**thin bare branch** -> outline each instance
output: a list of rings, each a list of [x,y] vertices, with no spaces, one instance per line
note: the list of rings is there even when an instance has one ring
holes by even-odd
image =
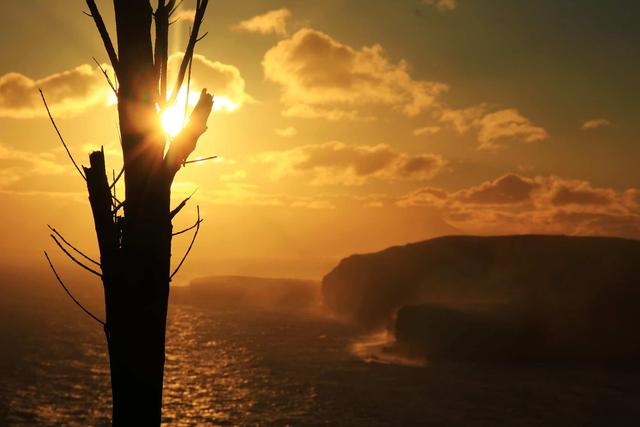
[[[195,163],[211,160],[216,159],[219,157],[217,156],[208,156],[210,157],[200,158],[192,160],[185,161],[183,164],[185,165]]]
[[[166,102],[167,74],[168,50],[169,15],[173,4],[176,2],[172,0],[167,5],[164,0],[159,0],[157,9],[154,14],[155,24],[155,34],[154,71],[156,79],[159,83],[159,99],[160,107],[163,108]]]
[[[176,236],[187,232],[197,227],[199,222],[200,223],[201,223],[205,220],[203,219],[199,219],[201,220],[197,220],[193,225],[189,227],[174,233],[172,233],[172,236]]]
[[[117,91],[114,85],[106,71],[102,66],[97,60],[94,56],[92,58],[99,68],[103,74],[112,90],[116,96],[118,95]]]
[[[182,86],[187,69],[187,66],[193,55],[195,46],[197,42],[199,29],[203,21],[205,12],[208,4],[208,0],[198,1],[195,14],[194,23],[186,49],[179,70],[176,82],[168,104],[170,105],[174,103],[176,99],[181,86]]]
[[[49,108],[42,90],[39,89],[40,94],[49,117],[52,124],[71,161],[80,175],[86,182],[86,177],[84,173],[83,173],[74,159],[58,128],[52,115]]]
[[[69,242],[54,228],[50,225],[47,225],[50,230],[57,236],[68,246],[77,253],[85,259],[99,267],[101,267],[101,264],[85,254]]]
[[[200,37],[196,39],[196,43],[199,42],[205,38],[209,33],[210,32],[207,32],[201,36]]]
[[[199,206],[197,206],[197,220],[194,234],[192,239],[184,255],[176,268],[170,276],[170,281],[177,273],[180,269],[187,258],[193,246],[198,235],[199,230],[201,222]]]
[[[197,188],[174,209],[170,212],[170,219],[173,219],[182,209],[198,190],[198,188]]]
[[[180,0],[171,10],[169,14],[170,16],[174,14],[181,5],[182,4],[184,0]]]
[[[185,105],[183,119],[183,128],[187,118],[189,102],[189,97],[191,78],[192,70],[193,58],[191,58],[189,62],[188,72],[187,83]]]
[[[198,102],[191,113],[190,118],[182,130],[171,142],[165,156],[165,163],[170,180],[173,180],[177,172],[185,163],[190,155],[195,149],[199,138],[207,129],[207,121],[211,113],[213,105],[213,96],[204,88],[200,95]]]
[[[94,0],[86,0],[87,6],[88,6],[104,45],[113,67],[117,75],[119,68],[119,63],[117,55],[110,37],[101,15],[97,6]]]
[[[126,200],[122,202],[118,202],[113,208],[112,214],[113,213],[115,216],[119,210],[124,207]]]
[[[74,262],[82,268],[91,273],[101,278],[102,278],[102,274],[98,272],[87,266],[78,260],[70,253],[64,247],[57,239],[55,235],[51,234],[50,236],[62,251]]]
[[[49,265],[53,272],[56,278],[67,294],[73,301],[79,307],[89,316],[97,322],[104,326],[105,326],[105,322],[104,322],[97,317],[88,310],[75,298],[66,286],[58,274],[49,257],[46,251],[43,252],[47,260]]]

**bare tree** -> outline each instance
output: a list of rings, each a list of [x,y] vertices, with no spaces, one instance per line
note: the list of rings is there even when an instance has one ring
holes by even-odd
[[[206,90],[202,91],[186,125],[176,137],[170,139],[161,127],[160,118],[163,110],[175,103],[190,66],[208,1],[198,0],[193,25],[175,83],[168,89],[168,38],[171,15],[177,10],[176,0],[159,0],[155,11],[148,0],[114,0],[117,36],[117,52],[111,39],[95,1],[85,0],[103,42],[115,74],[115,80],[111,80],[106,70],[101,69],[118,98],[118,110],[124,169],[110,184],[106,171],[104,153],[98,150],[89,155],[89,167],[78,167],[56,126],[43,94],[43,100],[53,124],[69,156],[80,174],[86,181],[100,252],[99,262],[89,257],[72,245],[53,228],[51,238],[74,262],[101,278],[104,288],[106,320],[102,321],[85,309],[69,292],[47,257],[56,277],[75,302],[104,327],[109,353],[113,402],[113,425],[159,425],[161,420],[162,393],[165,356],[165,335],[170,280],[182,264],[193,244],[201,221],[198,208],[198,217],[193,227],[173,234],[172,219],[186,205],[187,199],[172,210],[170,204],[171,185],[176,173],[186,164],[200,137],[207,129],[206,123],[212,109],[213,98]],[[194,233],[189,249],[173,273],[170,266],[172,236],[192,229]],[[125,196],[121,203],[115,192],[116,182],[124,175]]]

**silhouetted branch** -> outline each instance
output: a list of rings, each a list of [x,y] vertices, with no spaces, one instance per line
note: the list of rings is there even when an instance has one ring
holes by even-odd
[[[159,0],[157,9],[154,15],[156,26],[156,35],[154,59],[154,72],[159,83],[159,96],[161,108],[165,106],[166,101],[168,50],[168,43],[169,21],[170,12],[175,5],[175,0],[170,0],[165,5],[165,0]]]
[[[189,100],[189,96],[191,79],[193,60],[193,56],[189,61],[187,83],[185,101],[185,106],[183,118],[183,128],[186,121],[186,119],[188,112]]]
[[[182,209],[197,191],[199,189],[197,188],[174,209],[170,212],[170,219],[173,219]]]
[[[94,56],[92,58],[99,68],[103,74],[112,90],[116,96],[118,95],[117,91],[113,83],[108,75],[106,71],[102,66],[97,60]]]
[[[172,232],[172,236],[176,236],[187,232],[195,228],[201,223],[205,220],[201,219],[199,219],[191,226],[180,231],[173,233]]]
[[[88,261],[94,264],[99,267],[100,267],[100,263],[99,263],[88,256],[74,246],[63,237],[56,229],[49,225],[47,225],[50,230],[63,241],[63,242],[77,253]]]
[[[171,10],[169,14],[169,16],[173,15],[181,5],[182,4],[184,0],[180,0]]]
[[[96,151],[91,153],[89,157],[90,163],[90,167],[84,167],[87,178],[87,187],[95,225],[101,257],[101,264],[107,272],[115,259],[118,247],[118,237],[117,228],[114,220],[112,208],[112,195],[110,191],[105,168],[104,153],[101,151]]]
[[[96,321],[105,327],[105,323],[97,317],[88,310],[73,296],[64,283],[58,274],[51,261],[46,251],[44,253],[49,265],[58,281],[68,295],[73,301],[77,305],[88,315]]]
[[[122,167],[120,172],[118,174],[114,179],[111,185],[110,184],[110,189],[115,187],[116,184],[119,180],[123,174],[124,172],[124,167]]]
[[[86,182],[86,177],[81,170],[78,165],[75,161],[71,153],[60,132],[51,113],[49,108],[42,90],[39,89],[40,94],[49,117],[52,124],[58,136],[70,159],[78,172]]]
[[[104,45],[113,67],[116,72],[116,76],[118,74],[119,64],[118,58],[115,51],[114,47],[99,10],[94,0],[85,0],[88,6],[91,13],[91,17],[94,19],[95,24],[102,39]]]
[[[177,98],[178,92],[184,81],[184,78],[187,70],[187,66],[193,55],[195,46],[198,40],[198,32],[203,21],[205,12],[208,4],[208,0],[198,0],[194,21],[194,25],[192,29],[185,53],[180,66],[176,82],[168,104],[173,104]]]
[[[119,210],[120,209],[124,207],[125,203],[125,201],[121,202],[118,202],[120,203],[114,205],[113,208],[113,214],[116,215]]]
[[[165,160],[170,179],[173,179],[180,167],[186,162],[188,157],[195,150],[198,139],[207,129],[207,121],[213,108],[213,96],[203,89],[198,102],[191,114],[190,119],[186,125],[171,143],[166,155]]]
[[[185,261],[189,254],[193,246],[198,234],[201,222],[199,206],[197,206],[197,218],[195,230],[193,237],[184,255],[176,268],[170,276],[169,280],[171,280],[177,273]]]
[[[207,32],[200,37],[196,39],[196,43],[199,42],[205,38],[209,33],[210,32]]]
[[[62,251],[74,262],[82,268],[89,272],[94,274],[99,277],[102,278],[102,274],[101,274],[82,263],[78,260],[64,248],[64,247],[57,239],[55,235],[51,234],[50,236]]]
[[[192,160],[185,161],[183,164],[184,165],[201,162],[218,158],[218,156],[209,156],[211,157],[200,158]]]

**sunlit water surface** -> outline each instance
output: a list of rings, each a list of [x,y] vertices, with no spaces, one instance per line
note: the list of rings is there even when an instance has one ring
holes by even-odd
[[[348,327],[320,316],[289,313],[226,311],[177,305],[170,312],[164,399],[164,424],[173,426],[230,425],[360,425],[364,426],[415,425],[537,426],[636,425],[640,417],[639,373],[631,369],[537,365],[516,366],[424,365],[423,360],[412,363],[373,355],[379,339],[359,340]],[[64,314],[76,309],[66,305],[57,315],[36,315],[30,320],[4,319],[0,331],[2,354],[0,358],[0,426],[109,426],[110,392],[104,341],[99,328],[81,315]]]

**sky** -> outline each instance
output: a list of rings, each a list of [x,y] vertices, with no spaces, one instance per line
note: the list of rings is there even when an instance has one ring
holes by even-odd
[[[640,28],[636,22],[640,4],[630,0],[604,1],[378,0],[219,0],[210,2],[203,30],[209,34],[197,45],[189,101],[204,87],[216,94],[215,110],[192,158],[218,155],[218,159],[187,166],[180,171],[173,188],[174,204],[197,189],[192,201],[175,222],[175,229],[192,224],[198,204],[205,220],[198,241],[180,281],[206,274],[245,274],[319,278],[345,256],[448,234],[558,233],[640,238],[640,126],[639,122]],[[5,4],[0,19],[0,186],[3,264],[29,266],[43,264],[42,250],[51,248],[46,225],[51,224],[89,253],[98,253],[84,184],[69,161],[49,121],[37,90],[43,89],[56,121],[77,162],[87,164],[89,151],[104,146],[109,169],[121,169],[114,96],[92,57],[109,69],[107,56],[82,0],[35,0]],[[169,44],[175,65],[186,42],[195,1],[183,1]],[[115,41],[112,3],[97,1]],[[178,260],[190,239],[184,235],[175,239],[173,254]]]

